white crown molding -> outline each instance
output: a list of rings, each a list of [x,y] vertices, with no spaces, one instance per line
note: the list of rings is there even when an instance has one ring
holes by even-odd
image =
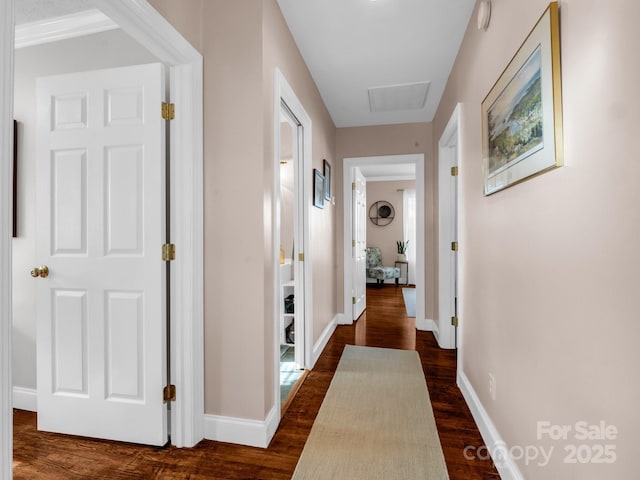
[[[82,36],[102,32],[119,28],[119,26],[103,13],[100,10],[94,9],[58,17],[28,23],[15,26],[15,48],[21,48]]]

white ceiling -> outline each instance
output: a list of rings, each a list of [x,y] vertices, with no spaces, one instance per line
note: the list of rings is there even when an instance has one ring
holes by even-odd
[[[413,164],[393,164],[360,166],[359,169],[368,182],[377,181],[413,180],[416,180],[416,166],[414,162]]]
[[[435,113],[476,0],[277,0],[288,25],[337,127],[359,126],[431,121]],[[92,0],[16,0],[16,24],[22,24],[94,8]],[[371,112],[369,89],[376,93],[383,92],[382,102],[384,108]],[[408,94],[415,85],[427,83],[426,101],[422,107],[423,96]],[[371,100],[375,104],[381,100],[378,95]],[[394,104],[405,107],[398,110],[393,109]]]
[[[475,4],[475,0],[277,0],[288,25],[336,126],[343,127],[432,121]],[[93,8],[93,0],[16,0],[16,24],[22,24]],[[426,102],[422,105],[424,94],[413,94],[414,86],[426,84]],[[372,112],[371,104],[385,106]],[[393,109],[394,104],[403,107],[397,111]],[[369,89],[377,95],[369,98]]]
[[[92,0],[15,0],[15,20],[17,25],[28,23],[45,19],[66,15],[80,11],[87,10],[94,8]]]
[[[337,127],[376,125],[432,121],[475,4],[475,0],[277,0],[298,47],[319,89],[323,99]],[[370,112],[368,88],[413,84],[430,81],[425,105],[421,108]],[[400,92],[398,102],[403,100]]]

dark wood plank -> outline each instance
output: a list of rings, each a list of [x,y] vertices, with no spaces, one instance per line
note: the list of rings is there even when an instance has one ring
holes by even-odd
[[[283,416],[279,428],[267,450],[204,440],[192,449],[156,448],[37,432],[35,413],[14,410],[14,476],[15,480],[30,479],[62,480],[79,479],[191,479],[263,479],[267,480],[290,479],[346,344],[417,350],[421,358],[448,469],[451,480],[496,479],[500,477],[490,461],[468,460],[463,457],[465,445],[482,446],[482,440],[455,381],[456,375],[456,351],[439,349],[431,332],[415,332],[414,320],[406,317],[400,288],[386,285],[383,289],[367,289],[367,309],[355,325],[338,327],[313,370],[309,372]]]

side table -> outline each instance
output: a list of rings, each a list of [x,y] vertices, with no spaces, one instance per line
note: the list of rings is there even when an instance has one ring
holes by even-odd
[[[405,284],[405,285],[409,285],[409,277],[408,275],[409,271],[408,262],[404,261],[395,261],[395,267],[400,267],[400,276],[405,278],[406,283]],[[399,285],[399,278],[395,278],[396,285]],[[403,273],[403,265],[404,267],[404,276]]]

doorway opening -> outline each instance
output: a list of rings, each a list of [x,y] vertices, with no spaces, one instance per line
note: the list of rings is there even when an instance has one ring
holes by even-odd
[[[13,316],[14,340],[13,359],[14,407],[36,412],[36,384],[44,385],[48,376],[40,376],[40,381],[36,382],[36,357],[44,360],[44,353],[36,354],[36,332],[42,333],[44,324],[36,327],[36,317],[45,314],[43,307],[37,311],[37,291],[58,281],[61,267],[55,268],[48,280],[35,280],[24,273],[35,265],[60,261],[61,255],[74,257],[75,269],[79,266],[77,248],[86,248],[72,240],[71,218],[76,218],[79,206],[89,204],[96,207],[96,197],[89,202],[81,187],[76,193],[79,201],[57,206],[64,210],[57,213],[68,219],[65,238],[57,238],[59,249],[64,242],[72,241],[74,246],[66,245],[66,253],[57,253],[47,260],[49,248],[38,251],[37,244],[43,245],[52,235],[41,232],[49,222],[50,199],[43,199],[44,192],[51,183],[51,179],[43,179],[48,167],[47,154],[39,155],[37,150],[50,137],[38,128],[39,110],[43,115],[50,101],[43,100],[43,105],[36,101],[37,85],[52,81],[51,76],[65,74],[66,78],[57,82],[67,84],[75,82],[75,92],[98,87],[97,78],[104,82],[99,86],[113,85],[113,80],[127,70],[120,70],[109,78],[105,69],[119,67],[132,68],[133,63],[146,64],[157,62],[157,58],[141,47],[118,28],[105,32],[20,48],[15,50],[14,87],[14,117],[18,123],[19,141],[17,149],[20,153],[20,171],[18,189],[18,223],[21,229],[13,242]],[[87,159],[68,154],[56,161],[69,164],[66,173],[72,176],[65,179],[62,187],[71,196],[76,172],[100,160],[93,150]],[[151,148],[159,153],[135,160],[146,163],[162,158],[159,152],[164,152],[164,144],[152,137],[161,136],[164,122],[158,118],[155,122],[156,127],[148,138],[147,152],[151,155]],[[88,128],[100,139],[105,132],[92,122],[87,127],[83,124],[67,125],[67,134],[72,134],[77,146],[84,143],[79,137]],[[136,181],[119,187],[118,198],[132,200],[137,185]],[[155,169],[126,172],[129,179],[137,178],[144,172],[159,171],[164,175],[164,169],[158,164]],[[135,226],[131,220],[125,231],[136,232],[135,239],[129,238],[128,245],[139,242],[138,230],[142,225]],[[155,83],[164,82],[164,75],[155,69],[153,74],[147,74],[147,78],[155,78]],[[91,209],[87,220],[102,218],[102,211]],[[87,74],[76,74],[100,69],[101,73],[92,76],[94,83],[88,83]],[[145,232],[145,238],[160,238],[162,233]],[[132,74],[134,83],[139,84],[141,68]],[[88,251],[94,258],[98,250],[92,241]],[[136,123],[135,114],[127,120],[127,130]],[[160,85],[155,88],[158,96],[165,98],[164,88]],[[76,234],[86,230],[86,223],[81,220]],[[129,99],[120,96],[121,107],[129,106]],[[136,201],[125,206],[129,212],[135,212]],[[70,110],[74,111],[73,103],[59,101]],[[37,198],[45,202],[42,208],[36,208]],[[101,225],[95,223],[89,231],[97,232]],[[85,288],[89,280],[84,278],[78,288]],[[106,281],[106,270],[98,277]],[[106,150],[116,154],[125,152],[121,150]],[[100,106],[95,102],[90,104],[92,109]],[[38,176],[42,176],[42,184],[35,181]],[[77,358],[75,363],[81,365],[83,359]],[[45,405],[44,399],[40,399],[38,406]],[[108,163],[117,162],[114,157]],[[92,178],[99,172],[94,170]],[[64,175],[58,168],[58,175]],[[92,189],[101,188],[96,184]],[[146,90],[142,94],[147,99]],[[146,214],[139,218],[149,218]],[[69,351],[74,349],[68,344]],[[123,49],[128,55],[122,55]],[[109,143],[113,145],[115,137]],[[113,171],[109,177],[113,180]]]
[[[425,294],[424,247],[425,243],[424,222],[424,154],[419,154],[372,157],[345,158],[343,165],[343,178],[345,206],[344,211],[344,324],[352,324],[363,311],[361,298],[366,285],[366,276],[363,272],[362,245],[369,246],[369,240],[362,233],[369,219],[368,205],[375,201],[384,199],[366,197],[366,208],[362,208],[362,194],[357,192],[364,187],[359,186],[367,176],[367,169],[383,171],[383,174],[369,174],[370,178],[380,180],[404,180],[415,177],[415,195],[412,202],[415,206],[415,251],[414,255],[415,265],[414,269],[401,268],[404,283],[416,283],[416,329],[429,330],[432,322],[425,318]],[[395,257],[396,241],[407,241],[406,233],[402,227],[402,233],[398,232],[399,238],[386,241],[390,249],[389,258]],[[396,202],[399,208],[404,208],[404,192],[398,192],[401,188],[393,188],[399,196]],[[403,166],[411,166],[410,174],[403,170]],[[388,225],[389,217],[385,212],[384,224]],[[390,209],[389,202],[385,201],[384,206]]]
[[[461,314],[459,298],[461,297],[458,264],[458,235],[459,207],[460,201],[458,188],[459,178],[460,106],[458,103],[439,141],[439,162],[438,166],[439,176],[438,182],[439,200],[438,218],[439,230],[439,269],[438,278],[439,304],[438,321],[434,330],[434,334],[441,348],[453,349],[458,348],[458,354],[460,358],[461,350],[458,341]]]
[[[285,394],[291,399],[291,392],[295,392],[295,387],[290,390],[285,384],[289,373],[309,369],[313,367],[312,352],[313,313],[312,306],[312,255],[310,249],[310,215],[311,195],[310,182],[304,181],[311,177],[311,120],[298,98],[280,70],[276,68],[274,77],[274,179],[273,225],[274,267],[274,382],[276,418],[280,419],[286,399]],[[281,367],[290,370],[281,376]],[[299,378],[291,378],[289,382],[295,381],[300,384]]]
[[[173,140],[171,146],[171,169],[175,174],[171,181],[174,202],[171,207],[173,220],[171,236],[176,244],[184,247],[180,261],[173,266],[172,277],[177,280],[172,288],[171,316],[175,321],[170,334],[174,340],[171,344],[172,359],[171,375],[180,384],[182,393],[172,407],[170,420],[172,443],[177,446],[193,446],[203,438],[204,392],[203,376],[202,325],[202,256],[202,146],[202,56],[157,12],[145,0],[134,0],[125,3],[96,0],[96,5],[117,23],[121,24],[126,32],[170,68],[169,76],[172,86],[173,102],[181,105],[183,114],[170,128]],[[11,420],[11,403],[5,403],[5,392],[11,392],[10,360],[2,371],[3,400],[2,405],[3,429]],[[13,103],[12,85],[14,72],[10,67],[2,69],[2,88],[0,104],[9,105]],[[13,34],[12,19],[0,25],[2,58],[10,58],[13,42],[5,40]],[[9,131],[8,121],[12,118],[11,108],[3,108],[2,135]],[[2,250],[2,271],[10,271],[10,249]],[[2,314],[3,329],[11,330],[11,318],[7,313],[10,307]],[[10,458],[11,441],[3,442],[2,458]],[[13,0],[3,2],[9,17],[13,16]],[[5,231],[4,216],[0,230]],[[10,286],[11,279],[3,277],[2,282],[8,281]]]
[[[301,243],[298,225],[298,216],[300,192],[298,178],[301,167],[301,153],[302,125],[283,100],[280,110],[280,137],[279,141],[280,151],[279,174],[280,183],[279,196],[279,219],[280,249],[279,253],[280,271],[280,319],[278,332],[280,339],[280,403],[282,411],[290,396],[295,394],[296,386],[302,377],[304,361],[302,336],[295,332],[303,332],[304,322],[303,270],[304,264],[295,256],[296,245]]]

